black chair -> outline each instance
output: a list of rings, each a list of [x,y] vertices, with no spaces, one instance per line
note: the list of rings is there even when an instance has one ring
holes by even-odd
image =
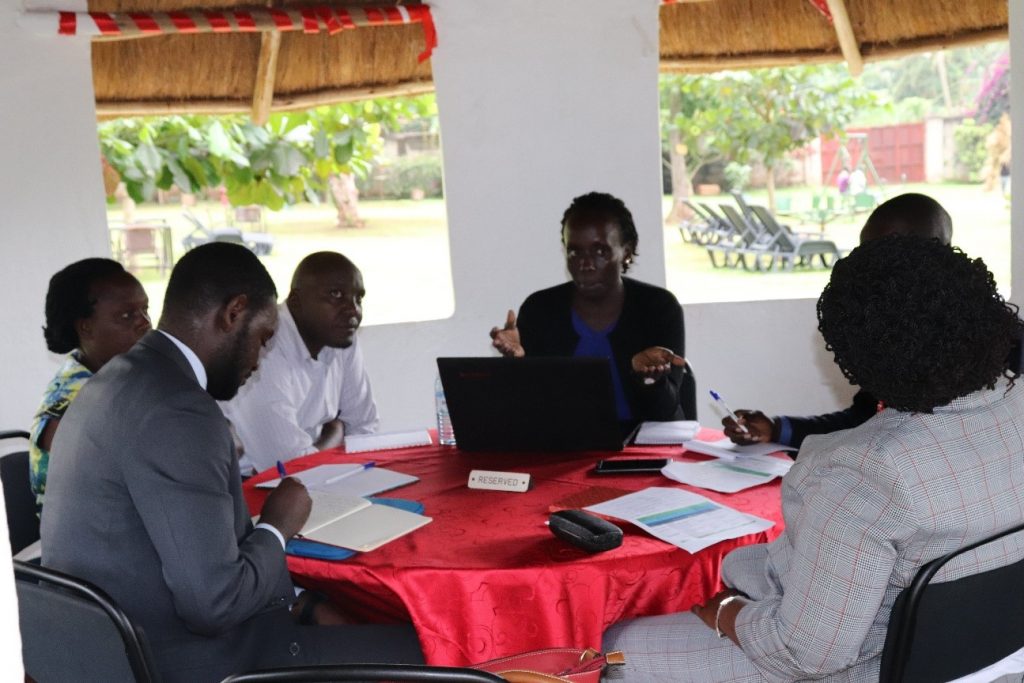
[[[24,665],[26,674],[37,681],[89,681],[151,683],[160,681],[143,634],[107,594],[92,584],[67,574],[36,565],[15,560],[14,564]]]
[[[464,668],[392,664],[350,664],[346,665],[316,666],[269,670],[228,676],[222,683],[327,683],[346,681],[398,681],[460,683],[504,683],[505,679],[491,673]]]
[[[29,474],[29,451],[17,451],[0,456],[0,482],[3,490],[8,529],[8,533],[12,554],[16,554],[39,539],[40,535],[35,496],[31,490]],[[0,440],[16,438],[28,439],[30,435],[26,431],[0,431]]]
[[[920,569],[911,584],[900,593],[892,609],[887,635],[881,658],[880,683],[941,683],[978,671],[1024,647],[1024,559],[1003,567],[941,583],[929,583],[940,568],[954,558],[979,547],[1024,530],[1023,523],[929,562]]]

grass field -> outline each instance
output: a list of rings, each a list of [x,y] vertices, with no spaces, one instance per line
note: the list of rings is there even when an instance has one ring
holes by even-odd
[[[333,206],[300,205],[266,215],[267,230],[275,239],[273,253],[262,258],[283,296],[287,291],[292,271],[302,256],[318,250],[339,250],[354,260],[362,269],[368,293],[365,310],[366,325],[446,318],[454,309],[444,200],[361,202],[360,211],[366,223],[365,228],[336,229]],[[696,303],[817,297],[829,277],[827,269],[760,274],[712,267],[704,247],[683,242],[676,226],[663,227],[668,287],[685,303]],[[933,195],[948,209],[954,221],[954,243],[970,255],[982,257],[996,276],[1004,295],[1008,295],[1010,274],[1010,205],[997,193],[986,193],[977,185],[936,184],[887,187],[887,198],[911,190]],[[179,205],[147,205],[137,208],[136,218],[165,218],[172,227],[175,257],[182,255],[181,240],[192,231]],[[866,214],[840,217],[826,224],[825,235],[845,251],[854,247]],[[154,316],[160,309],[167,281],[153,268],[137,272],[149,295]],[[215,203],[202,203],[192,211],[210,227],[225,224],[225,209]],[[789,195],[795,213],[810,209],[811,189],[783,189],[779,195]],[[791,216],[785,220],[798,230],[818,231],[818,224],[802,224]],[[767,203],[763,190],[746,193],[750,203]],[[705,197],[710,203],[732,201],[731,196]],[[114,221],[122,218],[119,208],[111,207],[109,217]],[[670,206],[670,198],[664,198],[665,210]]]

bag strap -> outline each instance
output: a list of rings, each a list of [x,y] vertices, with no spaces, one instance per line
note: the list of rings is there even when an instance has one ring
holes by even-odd
[[[521,670],[513,670],[509,671],[503,671],[499,675],[509,683],[569,683],[568,679],[553,675],[546,674],[538,672]]]

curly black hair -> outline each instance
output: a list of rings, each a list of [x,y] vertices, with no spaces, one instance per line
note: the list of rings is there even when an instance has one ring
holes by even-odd
[[[92,285],[98,281],[125,272],[123,266],[114,260],[103,258],[88,258],[70,264],[51,277],[45,299],[45,324],[43,331],[48,349],[55,353],[67,353],[78,347],[80,342],[75,326],[76,321],[90,317],[93,313],[96,301],[91,295]]]
[[[1002,300],[991,273],[981,259],[971,259],[960,250],[935,240],[904,236],[892,236],[866,242],[834,265],[830,281],[817,302],[818,327],[843,374],[852,382],[878,397],[885,405],[901,411],[925,413],[984,387],[993,388],[1001,375],[1013,380],[1017,375],[1007,367],[1011,346],[1022,337],[1024,325],[1017,316],[1017,307]]]
[[[633,257],[638,256],[638,233],[631,213],[622,200],[608,193],[592,192],[575,197],[570,205],[563,214],[560,226],[564,241],[564,229],[571,218],[581,215],[598,215],[610,217],[618,224],[623,245],[630,247]],[[623,273],[628,271],[630,263],[623,263]]]

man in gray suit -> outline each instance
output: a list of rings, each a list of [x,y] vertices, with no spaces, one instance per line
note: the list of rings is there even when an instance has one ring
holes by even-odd
[[[1023,330],[1015,309],[1003,301],[985,264],[934,240],[898,236],[866,242],[834,266],[831,280],[818,302],[819,330],[845,376],[882,400],[886,408],[855,428],[807,438],[795,464],[782,481],[782,503],[786,529],[773,543],[744,546],[725,556],[721,577],[728,588],[690,613],[641,618],[617,624],[605,634],[604,647],[631,653],[619,679],[647,683],[686,681],[690,683],[818,680],[849,683],[876,682],[889,618],[896,597],[926,562],[1020,523],[1024,510],[1024,386],[1008,368],[1008,352]],[[943,582],[1005,565],[1024,557],[1023,534],[1013,534],[994,546],[983,546],[941,569],[936,579]]]
[[[47,507],[42,519],[43,564],[93,582],[110,594],[146,634],[164,681],[219,681],[229,673],[276,666],[353,661],[422,662],[413,629],[403,626],[298,626],[288,611],[296,598],[285,563],[284,543],[304,525],[312,503],[301,483],[290,478],[269,496],[254,528],[241,492],[237,459],[227,424],[215,400],[229,400],[258,365],[261,349],[273,336],[277,320],[275,286],[260,261],[244,247],[218,242],[191,250],[172,271],[160,324],[129,351],[108,364],[88,382],[64,418],[53,448],[55,455],[49,474]]]

